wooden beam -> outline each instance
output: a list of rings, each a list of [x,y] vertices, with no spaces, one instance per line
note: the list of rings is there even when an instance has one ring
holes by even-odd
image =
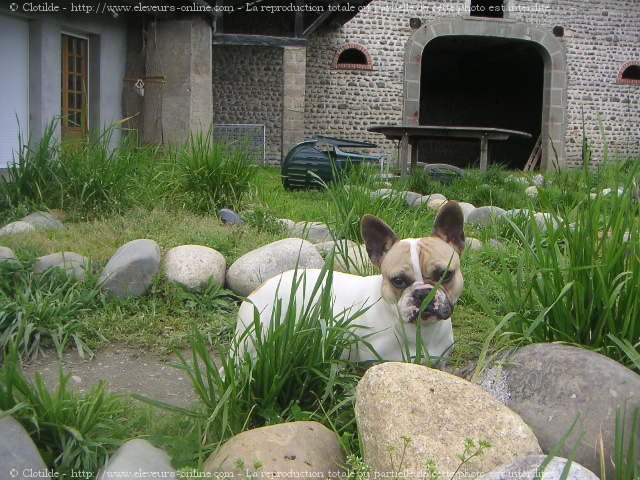
[[[295,37],[299,38],[303,36],[304,26],[304,14],[302,10],[302,6],[304,5],[303,0],[296,0],[296,7],[297,7],[294,18],[294,33]]]
[[[303,35],[306,39],[319,28],[328,18],[328,17],[333,13],[328,5],[321,14],[304,30]],[[335,3],[330,4],[335,6]]]
[[[212,42],[215,45],[248,45],[261,46],[284,47],[301,47],[306,46],[307,42],[305,38],[282,37],[276,36],[259,35],[239,34],[226,33],[224,34],[214,34]]]
[[[215,0],[216,10],[213,15],[213,26],[212,24],[213,35],[219,34],[223,33],[223,15],[221,7],[223,6],[224,0]]]

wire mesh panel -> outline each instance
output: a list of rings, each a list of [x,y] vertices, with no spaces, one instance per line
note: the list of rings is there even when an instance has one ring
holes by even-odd
[[[213,139],[217,142],[221,142],[246,148],[249,155],[256,164],[264,165],[266,161],[266,133],[264,124],[214,124],[213,129]]]

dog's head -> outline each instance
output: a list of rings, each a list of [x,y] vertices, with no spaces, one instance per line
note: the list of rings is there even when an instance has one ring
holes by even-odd
[[[365,215],[362,219],[361,228],[367,251],[373,264],[379,267],[383,276],[382,295],[385,300],[398,305],[401,317],[405,322],[416,322],[418,318],[427,324],[450,318],[455,305],[463,290],[463,278],[460,268],[460,256],[465,245],[463,212],[456,202],[450,201],[440,209],[434,224],[432,235],[427,237],[401,240],[383,221],[373,215]],[[422,304],[437,286],[437,290],[428,305]]]

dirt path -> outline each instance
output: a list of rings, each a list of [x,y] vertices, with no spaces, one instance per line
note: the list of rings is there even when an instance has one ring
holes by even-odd
[[[121,346],[110,345],[97,352],[92,359],[83,359],[74,351],[63,354],[64,371],[71,374],[70,385],[80,392],[87,392],[100,380],[106,380],[108,392],[121,394],[139,394],[178,406],[185,406],[197,400],[187,373],[171,366],[179,362],[176,356],[164,357],[148,352]],[[24,364],[24,370],[32,379],[37,371],[43,374],[47,387],[52,388],[58,384],[58,361],[54,351],[48,351],[33,360]]]

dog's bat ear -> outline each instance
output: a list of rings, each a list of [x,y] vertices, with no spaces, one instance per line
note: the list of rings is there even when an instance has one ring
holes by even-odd
[[[440,209],[435,221],[433,229],[433,235],[438,237],[452,245],[459,255],[461,254],[465,246],[465,237],[463,229],[464,223],[464,216],[461,208],[456,201],[449,201]]]
[[[395,232],[378,217],[371,215],[363,215],[361,222],[361,231],[366,247],[367,252],[372,262],[375,266],[380,267],[383,257],[389,250],[399,239]]]

